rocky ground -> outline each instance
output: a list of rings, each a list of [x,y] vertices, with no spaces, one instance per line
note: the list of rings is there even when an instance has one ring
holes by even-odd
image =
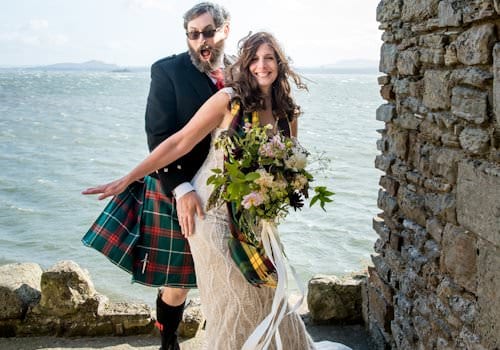
[[[157,350],[159,347],[159,338],[151,335],[144,335],[140,336],[120,337],[96,337],[74,338],[44,337],[12,338],[0,338],[0,349],[7,350],[61,349],[82,350],[98,349],[103,350],[127,350],[131,349],[150,350]],[[349,346],[354,350],[368,350],[373,349],[370,344],[368,335],[363,327],[359,325],[346,326],[318,325],[309,325],[308,330],[315,341],[328,340],[339,342]],[[203,338],[203,331],[197,337],[181,342],[181,350],[197,350],[201,349],[201,342]]]

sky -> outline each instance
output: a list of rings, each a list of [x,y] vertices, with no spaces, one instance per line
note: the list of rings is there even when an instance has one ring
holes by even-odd
[[[148,66],[159,58],[185,51],[187,47],[182,18],[185,11],[200,1],[144,0],[2,0],[0,15],[0,66],[44,65],[65,62],[81,62],[97,60],[122,66]],[[382,39],[376,18],[376,8],[380,0],[221,0],[216,2],[227,8],[232,16],[230,37],[226,42],[226,52],[236,53],[238,40],[247,35],[249,31],[267,30],[274,34],[292,60],[294,65],[303,67],[339,64],[345,61],[360,60],[378,62]]]

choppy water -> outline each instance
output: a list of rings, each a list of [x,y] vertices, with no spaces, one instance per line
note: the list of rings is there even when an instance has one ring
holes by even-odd
[[[128,274],[117,268],[97,252],[82,245],[79,241],[106,203],[79,194],[82,189],[121,176],[148,153],[144,129],[144,108],[149,85],[148,72],[122,73],[9,71],[0,71],[0,264],[16,262],[36,262],[46,269],[59,260],[72,259],[89,271],[98,290],[116,300],[135,300],[152,303],[156,290],[130,282]],[[316,175],[318,183],[325,184],[336,192],[335,202],[327,207],[326,214],[317,207],[293,213],[281,227],[282,237],[290,260],[305,282],[315,273],[343,274],[362,269],[369,260],[375,238],[370,219],[377,213],[376,202],[379,173],[373,166],[376,150],[376,129],[381,127],[373,115],[381,102],[375,75],[315,74],[305,76],[310,80],[308,93],[299,92],[296,96],[305,113],[300,119],[299,133],[302,144],[315,154],[323,152],[331,161],[330,168]]]

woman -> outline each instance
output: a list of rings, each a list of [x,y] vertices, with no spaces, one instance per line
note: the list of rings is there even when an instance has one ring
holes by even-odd
[[[237,98],[245,112],[258,112],[261,125],[271,124],[277,133],[279,119],[287,119],[292,135],[297,136],[297,117],[300,110],[291,97],[291,89],[288,79],[292,78],[299,89],[305,87],[298,76],[289,67],[286,57],[272,35],[261,32],[249,36],[240,47],[239,58],[230,70],[228,87],[220,91],[209,99],[184,128],[163,142],[142,162],[128,174],[122,178],[107,184],[87,189],[83,194],[100,194],[99,199],[119,194],[131,183],[160,168],[169,164],[187,152],[208,134],[212,132],[212,139],[216,139],[220,132],[228,129],[233,119],[230,106],[233,99]],[[205,349],[229,350],[242,349],[246,341],[255,329],[271,311],[274,293],[274,288],[262,287],[258,288],[248,283],[230,256],[228,245],[230,234],[227,208],[223,206],[208,211],[203,218],[196,217],[194,234],[188,237],[194,262],[203,312],[207,320],[205,339]],[[298,314],[290,313],[284,318],[279,327],[283,349],[300,350],[315,348]],[[216,149],[212,145],[207,159],[191,182],[205,205],[212,188],[206,185],[208,177],[213,174],[211,169],[223,167],[223,150]],[[326,349],[345,349],[344,345],[328,343]],[[260,345],[256,350],[269,347]],[[275,348],[275,344],[271,343],[270,348]]]

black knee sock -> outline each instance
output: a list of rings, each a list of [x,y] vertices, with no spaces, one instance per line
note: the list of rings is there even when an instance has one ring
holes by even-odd
[[[161,294],[159,293],[157,298],[156,307],[157,321],[161,324],[162,344],[165,342],[164,348],[167,348],[168,344],[173,340],[176,333],[178,327],[182,319],[185,302],[178,306],[172,306],[165,303],[161,298]]]

